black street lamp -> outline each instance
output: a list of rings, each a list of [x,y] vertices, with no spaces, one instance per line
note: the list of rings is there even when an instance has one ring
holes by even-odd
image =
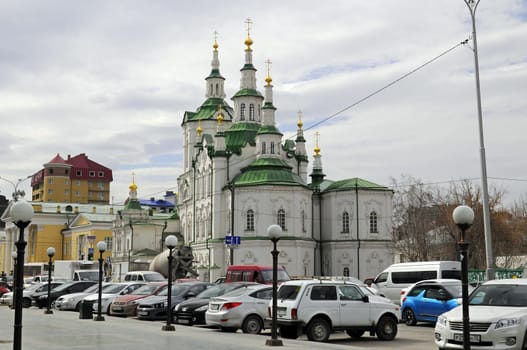
[[[175,331],[175,326],[171,325],[172,319],[172,307],[171,303],[172,293],[172,270],[173,262],[174,258],[172,254],[176,246],[178,241],[176,236],[172,235],[168,235],[165,240],[165,244],[169,250],[168,261],[168,279],[167,302],[167,317],[166,324],[162,328],[163,331]]]
[[[454,221],[461,231],[460,239],[459,239],[458,244],[461,254],[462,290],[462,310],[463,332],[463,350],[470,350],[470,327],[469,316],[468,293],[468,253],[467,255],[468,244],[465,240],[465,232],[472,224],[474,220],[474,212],[469,206],[462,205],[455,208],[452,215]]]
[[[14,304],[16,300],[16,288],[15,290],[17,283],[16,267],[17,265],[17,252],[15,251],[13,251],[11,255],[12,255],[13,263],[13,269],[12,267],[13,275],[13,301],[9,308],[13,309],[14,308]]]
[[[278,256],[279,252],[277,249],[277,243],[279,240],[282,233],[282,229],[280,225],[273,224],[267,228],[267,233],[273,243],[272,257],[273,265],[273,277],[272,294],[273,298],[272,303],[272,335],[271,339],[266,339],[266,346],[283,346],[283,343],[281,339],[277,339],[277,298],[278,260]]]
[[[12,206],[10,210],[10,214],[12,221],[19,229],[19,238],[15,244],[17,248],[15,278],[15,310],[14,327],[13,350],[22,350],[22,323],[23,285],[24,263],[25,248],[27,243],[24,239],[24,229],[29,225],[34,214],[33,206],[24,200],[18,199]]]
[[[51,309],[51,299],[50,295],[51,291],[51,281],[52,263],[52,259],[55,254],[55,248],[50,246],[47,250],[47,254],[49,258],[48,267],[48,275],[47,296],[47,310],[43,313],[48,314],[53,314],[53,312]]]
[[[101,315],[102,309],[102,291],[103,269],[103,253],[106,251],[107,247],[106,243],[103,241],[99,241],[97,244],[97,248],[99,251],[99,260],[98,258],[99,266],[99,276],[98,299],[98,305],[97,316],[93,318],[96,321],[103,321],[105,320],[103,316]]]

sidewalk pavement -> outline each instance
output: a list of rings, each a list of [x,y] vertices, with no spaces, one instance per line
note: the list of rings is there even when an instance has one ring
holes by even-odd
[[[44,314],[44,309],[26,308],[23,311],[22,350],[59,350],[63,349],[118,350],[172,349],[185,350],[233,350],[248,349],[252,350],[263,349],[300,349],[304,350],[313,349],[335,349],[358,350],[355,347],[323,343],[318,343],[301,340],[282,339],[284,346],[280,347],[271,347],[265,345],[266,340],[271,338],[270,333],[259,335],[251,335],[240,333],[223,333],[218,330],[202,327],[192,327],[180,325],[175,325],[175,332],[162,331],[163,322],[142,321],[132,318],[120,318],[104,315],[106,321],[95,321],[91,319],[79,319],[79,313],[55,310],[53,314],[49,315]],[[3,304],[0,308],[0,350],[13,349],[13,340],[14,311]]]

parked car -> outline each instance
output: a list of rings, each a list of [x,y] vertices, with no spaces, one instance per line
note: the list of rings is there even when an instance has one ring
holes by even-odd
[[[32,305],[32,300],[31,298],[32,294],[36,292],[47,291],[47,282],[42,284],[33,284],[23,290],[23,298],[22,304],[24,308],[28,308]],[[10,306],[14,306],[13,298],[14,292],[6,293],[0,297],[0,304],[6,304]],[[62,284],[64,282],[55,281],[51,282],[51,289]]]
[[[518,350],[527,348],[527,279],[513,279],[493,280],[485,282],[472,292],[468,300],[469,308],[470,334],[470,342],[473,348],[484,349],[505,349]],[[459,306],[439,316],[435,326],[435,345],[440,349],[461,349],[463,342],[463,322],[462,307]]]
[[[205,324],[205,313],[208,308],[208,304],[211,298],[223,295],[233,290],[258,283],[252,282],[233,282],[231,283],[225,283],[217,284],[205,290],[198,295],[196,297],[180,303],[176,305],[173,311],[173,319],[174,323],[190,325],[199,324]]]
[[[267,285],[251,285],[243,288],[239,288],[221,296],[217,297],[211,298],[208,304],[208,309],[205,314],[206,324],[219,327],[223,331],[234,332],[241,328],[244,333],[258,334],[270,324],[268,320],[266,321],[268,313],[267,309],[269,302],[272,298],[272,287]]]
[[[158,293],[167,288],[167,283],[152,282],[145,285],[137,289],[131,293],[126,295],[119,296],[111,303],[110,308],[110,313],[114,316],[137,316],[137,306],[141,299],[149,296],[158,294]]]
[[[166,319],[167,315],[168,297],[168,288],[165,288],[156,295],[154,295],[141,299],[137,309],[137,315],[139,319],[155,320]],[[172,284],[171,295],[171,305],[175,305],[188,299],[195,297],[211,286],[211,284],[207,282],[188,282],[184,283]]]
[[[345,330],[350,337],[360,337],[366,332],[375,333],[380,340],[393,340],[398,332],[397,324],[401,317],[399,306],[381,296],[369,295],[356,283],[345,281],[317,280],[295,280],[285,282],[279,287],[277,301],[277,321],[281,337],[295,339],[301,334],[305,334],[310,341],[327,341],[332,331]]]
[[[430,322],[435,323],[439,315],[456,307],[461,304],[461,281],[456,279],[436,279],[434,280],[426,280],[418,282],[409,287],[401,302],[402,318],[405,323],[409,326],[416,325],[417,322]]]
[[[152,282],[161,282],[166,281],[166,279],[163,275],[158,272],[152,271],[130,271],[125,274],[124,281],[127,282],[139,281]]]
[[[81,292],[68,294],[63,295],[56,299],[54,303],[54,308],[58,310],[63,310],[61,311],[69,310],[80,311],[81,303],[83,298],[94,293],[98,292],[98,284],[94,284]],[[103,291],[105,287],[103,284]]]
[[[96,281],[74,281],[70,282],[64,283],[52,289],[50,293],[50,299],[52,303],[61,296],[64,295],[83,291],[89,287],[97,283]],[[32,304],[40,308],[47,307],[48,303],[48,294],[46,289],[45,291],[37,292],[32,295]]]
[[[143,282],[136,281],[138,282],[113,283],[109,283],[101,292],[101,312],[109,314],[110,306],[114,299],[121,295],[126,295],[131,293],[146,284]],[[82,301],[92,303],[93,311],[98,313],[99,303],[99,292],[91,294],[83,298]]]

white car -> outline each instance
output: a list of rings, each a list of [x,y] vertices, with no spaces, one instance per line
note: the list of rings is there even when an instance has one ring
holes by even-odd
[[[31,297],[33,293],[39,292],[47,290],[47,282],[40,284],[31,284],[23,290],[23,299],[22,303],[24,308],[30,308],[32,301]],[[14,292],[9,292],[4,294],[0,298],[0,304],[6,304],[12,307],[13,303],[13,298]],[[63,283],[54,281],[51,284],[51,289]]]
[[[310,341],[327,341],[331,332],[341,330],[346,331],[349,336],[356,338],[360,337],[366,332],[372,335],[376,334],[380,340],[393,340],[398,332],[397,324],[401,318],[400,307],[384,297],[371,294],[369,289],[363,290],[361,284],[346,281],[324,280],[291,280],[283,283],[278,290],[277,305],[277,322],[280,334],[284,338],[296,338],[304,332]],[[272,302],[268,305],[272,307]]]
[[[469,305],[470,339],[472,349],[503,349],[518,350],[527,348],[527,279],[506,279],[502,280],[493,280],[486,282],[473,291],[468,299]],[[461,349],[463,344],[463,326],[462,307],[461,305],[439,316],[435,329],[435,344],[440,349]]]
[[[53,304],[54,308],[60,310],[64,311],[65,310],[69,310],[80,311],[81,301],[86,297],[95,293],[97,293],[98,289],[98,284],[95,284],[82,292],[76,293],[67,294],[59,297]],[[103,284],[103,293],[107,289],[115,285],[116,284]]]
[[[268,313],[268,306],[269,302],[272,298],[272,286],[259,284],[236,289],[228,293],[218,297],[211,298],[208,305],[208,309],[205,314],[206,324],[219,327],[223,331],[230,331],[234,332],[241,328],[244,333],[258,334],[270,324],[266,320]]]
[[[125,283],[113,283],[101,292],[101,313],[108,313],[111,304],[115,298],[119,296],[128,294],[132,292],[145,284],[145,282],[129,282]],[[83,302],[88,302],[92,303],[93,309],[94,312],[98,312],[98,300],[99,294],[95,293],[87,296],[83,298]]]

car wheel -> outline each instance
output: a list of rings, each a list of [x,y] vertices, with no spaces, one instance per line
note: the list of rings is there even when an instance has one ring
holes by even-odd
[[[403,319],[405,322],[407,326],[412,326],[416,325],[417,321],[415,315],[415,313],[409,308],[405,308],[403,311]]]
[[[284,338],[285,339],[296,339],[298,338],[298,334],[297,327],[293,326],[280,326],[278,330],[279,332],[280,337]]]
[[[395,337],[397,333],[397,322],[391,317],[387,316],[383,316],[379,321],[377,324],[376,330],[376,334],[379,340],[393,340]]]
[[[348,335],[349,336],[353,338],[359,338],[366,332],[363,330],[347,329],[346,332]]]
[[[325,320],[321,318],[314,318],[308,325],[306,329],[306,334],[309,340],[311,341],[324,342],[328,340],[331,330],[329,323]]]
[[[259,317],[254,315],[249,315],[244,321],[242,325],[242,329],[243,333],[256,334],[262,333],[261,332],[263,328],[263,323]]]
[[[76,304],[75,309],[75,311],[78,312],[80,312],[81,308],[81,305],[82,301],[80,301]]]
[[[24,308],[28,308],[31,307],[32,301],[31,303],[31,299],[27,298],[24,298],[22,302],[22,304]]]

